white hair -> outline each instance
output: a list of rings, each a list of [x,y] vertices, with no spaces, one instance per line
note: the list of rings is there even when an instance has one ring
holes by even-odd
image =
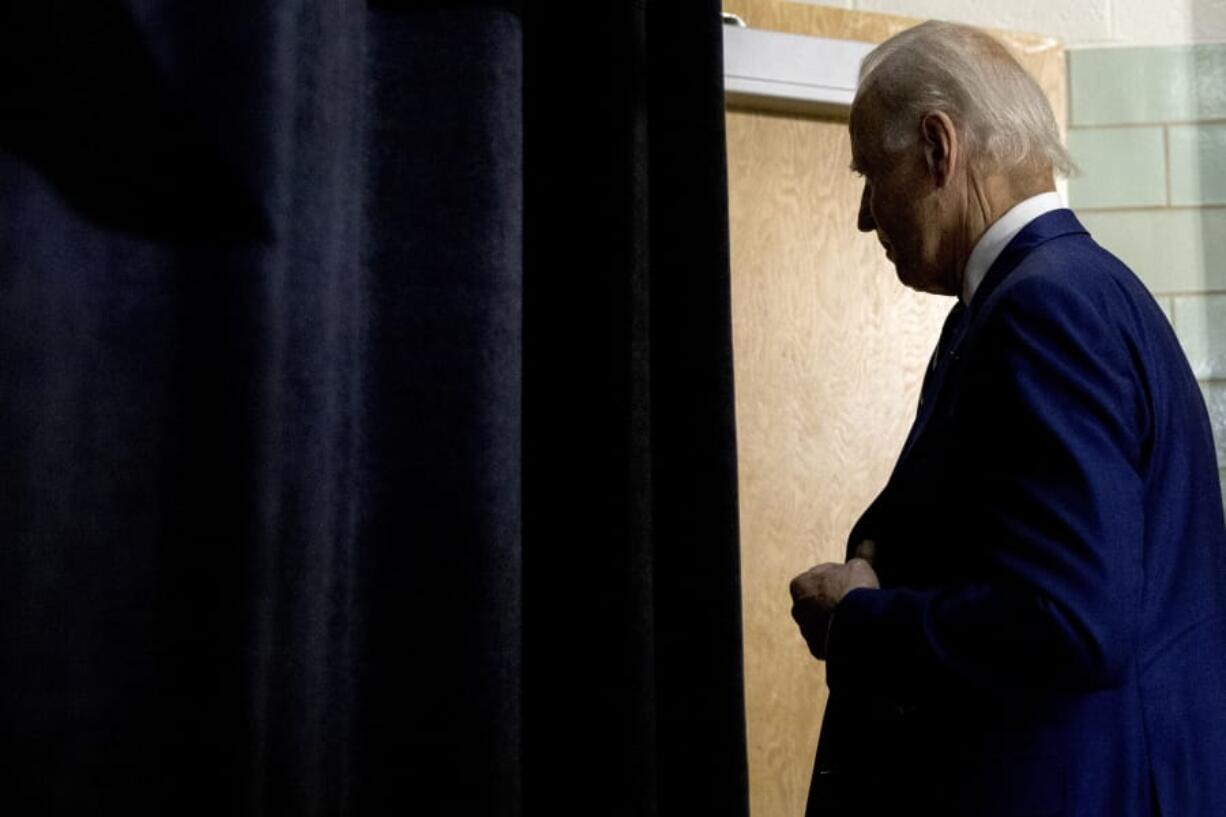
[[[949,116],[967,143],[971,161],[994,171],[1006,172],[1014,168],[1049,169],[1056,174],[1069,175],[1077,169],[1062,143],[1052,108],[1042,90],[1002,43],[979,29],[947,22],[929,21],[897,34],[877,47],[862,60],[856,103],[869,91],[876,95],[885,114],[883,145],[889,151],[905,150],[919,138],[919,121],[925,113],[942,112]]]

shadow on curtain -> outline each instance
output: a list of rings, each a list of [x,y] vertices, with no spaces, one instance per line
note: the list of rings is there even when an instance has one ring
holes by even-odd
[[[0,806],[6,814],[347,815],[746,814],[719,3],[470,4],[262,0],[221,6],[153,0],[50,1],[0,7],[0,638]]]

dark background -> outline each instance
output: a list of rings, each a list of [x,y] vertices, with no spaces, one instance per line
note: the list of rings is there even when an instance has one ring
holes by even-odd
[[[191,4],[157,0],[0,5],[0,810],[7,814],[746,814],[746,807],[720,36],[718,2],[450,3],[258,2]]]

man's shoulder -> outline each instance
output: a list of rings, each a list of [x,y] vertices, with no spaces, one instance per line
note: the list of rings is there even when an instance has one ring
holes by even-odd
[[[1147,361],[1154,366],[1186,368],[1170,323],[1148,288],[1122,261],[1095,242],[1086,232],[1062,235],[1033,247],[976,307],[968,335],[969,344],[989,359],[993,350],[1020,344],[1048,346],[1059,351],[1062,360],[1074,349],[1093,350],[1098,361],[1114,360],[1129,367]]]
[[[1162,315],[1141,279],[1120,259],[1097,243],[1087,232],[1071,232],[1054,237],[1031,248],[1008,275],[1002,279],[984,306],[989,312],[1007,305],[1042,308],[1055,302],[1085,308],[1096,314],[1111,313],[1121,309],[1130,316],[1142,315],[1151,318]]]
[[[1137,278],[1123,261],[1099,244],[1088,231],[1083,230],[1056,235],[1036,245],[1022,257],[1010,278],[1050,278],[1074,284],[1079,283],[1092,284],[1114,277],[1124,276]]]

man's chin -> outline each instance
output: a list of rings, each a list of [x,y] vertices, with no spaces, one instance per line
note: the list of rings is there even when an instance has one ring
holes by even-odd
[[[904,286],[919,291],[924,291],[918,286],[918,282],[912,270],[904,266],[900,265],[895,261],[892,261],[898,279]]]
[[[926,294],[943,295],[953,294],[944,287],[938,281],[919,274],[912,268],[900,265],[896,261],[894,265],[897,278],[905,286],[915,291]]]

